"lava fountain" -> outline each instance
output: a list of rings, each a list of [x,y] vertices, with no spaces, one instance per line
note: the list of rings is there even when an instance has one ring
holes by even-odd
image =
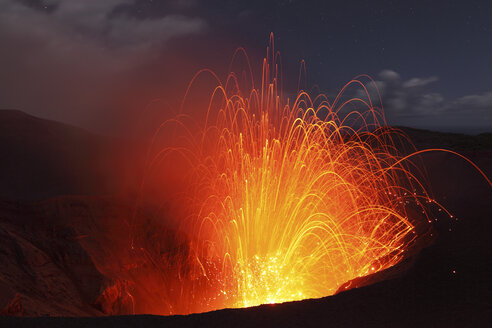
[[[202,104],[207,117],[201,121],[194,120],[192,116],[183,114],[163,123],[155,137],[142,187],[142,196],[151,181],[163,176],[176,187],[169,206],[180,209],[170,225],[178,235],[186,236],[186,247],[164,254],[151,255],[143,246],[138,256],[148,259],[160,277],[152,287],[159,314],[200,312],[229,307],[245,307],[333,295],[341,285],[353,279],[387,269],[400,262],[430,226],[425,204],[432,201],[419,179],[420,173],[407,156],[412,146],[400,131],[386,126],[382,108],[376,106],[368,86],[375,83],[367,76],[360,76],[349,82],[331,102],[326,95],[313,96],[300,90],[293,101],[286,99],[281,90],[279,55],[274,52],[272,39],[263,63],[261,86],[244,88],[238,74],[231,73],[223,84],[218,80],[208,104]],[[168,146],[156,146],[161,131],[173,131]],[[356,85],[363,96],[344,99],[344,92]],[[141,284],[148,283],[148,275],[144,275]],[[239,48],[234,57],[244,52]]]

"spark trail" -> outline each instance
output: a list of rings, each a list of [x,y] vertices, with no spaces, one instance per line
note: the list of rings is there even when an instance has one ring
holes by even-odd
[[[352,279],[380,271],[397,264],[418,238],[415,225],[427,223],[423,202],[431,200],[424,187],[410,169],[412,165],[404,157],[402,145],[412,146],[400,132],[386,126],[382,109],[375,106],[366,85],[373,83],[368,76],[360,76],[349,82],[331,103],[324,94],[313,98],[301,90],[292,103],[284,99],[280,87],[278,58],[272,40],[263,64],[261,87],[242,90],[237,75],[231,73],[225,84],[218,82],[208,105],[206,119],[199,123],[186,114],[165,122],[160,129],[174,129],[180,142],[154,152],[147,170],[171,171],[177,157],[186,163],[185,186],[180,202],[186,205],[186,214],[177,222],[177,230],[190,238],[190,252],[179,272],[180,297],[166,300],[171,313],[187,313],[227,307],[244,307],[332,295],[344,283]],[[366,96],[342,100],[346,88],[357,85]],[[417,205],[423,214],[412,217],[408,211],[410,202]],[[347,112],[351,107],[364,108]]]

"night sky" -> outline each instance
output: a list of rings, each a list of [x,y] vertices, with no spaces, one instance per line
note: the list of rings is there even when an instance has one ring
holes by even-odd
[[[34,115],[77,125],[99,133],[124,134],[139,121],[145,121],[156,114],[144,108],[153,99],[163,99],[162,112],[173,112],[194,72],[207,66],[225,78],[231,56],[238,46],[245,46],[257,71],[268,42],[269,33],[274,31],[276,49],[281,51],[287,86],[296,84],[300,60],[306,60],[308,86],[318,85],[326,93],[333,94],[354,76],[367,73],[376,80],[382,94],[384,107],[390,124],[468,133],[492,132],[492,1],[447,1],[222,1],[166,0],[0,0],[0,108],[21,110]]]

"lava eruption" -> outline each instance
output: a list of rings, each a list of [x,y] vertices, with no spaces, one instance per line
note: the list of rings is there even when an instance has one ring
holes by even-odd
[[[379,97],[374,98],[375,83],[367,76],[360,76],[347,83],[332,101],[324,94],[314,96],[301,90],[292,101],[285,97],[281,88],[279,54],[274,52],[272,36],[262,67],[261,87],[255,88],[252,76],[248,82],[244,74],[230,73],[223,84],[212,71],[200,71],[190,84],[203,74],[210,74],[218,81],[207,103],[195,105],[206,114],[203,120],[182,112],[172,119],[163,122],[153,138],[134,216],[109,235],[118,242],[102,241],[111,251],[105,256],[92,256],[100,271],[116,281],[104,291],[99,300],[107,313],[123,313],[188,314],[230,307],[246,307],[328,296],[333,294],[352,280],[379,272],[394,266],[424,244],[432,229],[428,209],[430,203],[443,209],[426,191],[425,174],[415,160],[417,151],[401,131],[387,126]],[[140,215],[149,199],[165,214],[153,219]],[[358,97],[346,97],[347,89],[359,88]],[[240,54],[250,61],[241,47],[234,53],[233,62]],[[114,235],[126,236],[123,242]],[[120,299],[116,311],[114,299]]]
[[[432,201],[401,149],[411,149],[411,144],[400,131],[386,127],[383,110],[375,105],[366,85],[373,83],[368,76],[360,76],[349,82],[331,103],[323,93],[314,97],[300,90],[294,101],[286,100],[280,88],[278,54],[273,51],[273,38],[263,63],[261,87],[244,90],[237,74],[231,73],[225,83],[218,82],[208,104],[202,104],[207,117],[201,122],[188,115],[182,114],[163,123],[156,134],[142,188],[143,198],[149,182],[158,179],[159,183],[176,186],[170,207],[179,208],[168,225],[186,240],[184,248],[152,254],[146,247],[139,247],[138,256],[146,258],[160,275],[156,299],[161,314],[201,312],[226,307],[245,307],[333,295],[341,285],[355,278],[381,271],[398,263],[429,226],[424,204]],[[362,90],[365,96],[342,100],[345,90],[355,84]],[[167,146],[155,146],[161,131],[174,131]],[[133,220],[132,244],[144,237],[137,237],[139,223]],[[235,55],[244,53],[240,48]]]

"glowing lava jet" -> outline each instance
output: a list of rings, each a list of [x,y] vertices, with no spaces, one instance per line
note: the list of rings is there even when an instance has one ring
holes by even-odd
[[[183,115],[164,123],[159,130],[175,130],[174,145],[154,151],[147,171],[176,172],[177,157],[185,168],[178,199],[185,214],[175,220],[176,231],[189,239],[187,256],[160,264],[160,272],[167,272],[161,287],[166,293],[162,313],[192,313],[228,307],[244,307],[333,295],[341,285],[353,279],[383,270],[397,264],[417,239],[416,224],[428,224],[423,203],[431,201],[422,185],[409,169],[411,163],[405,160],[402,149],[412,145],[396,130],[386,127],[382,110],[374,105],[367,85],[375,86],[369,77],[361,76],[349,82],[331,103],[324,94],[313,97],[301,90],[294,101],[285,100],[280,89],[278,56],[273,50],[273,41],[263,65],[261,87],[243,91],[236,74],[230,74],[225,84],[218,83],[208,104],[203,106],[207,113],[205,121],[192,123],[192,117]],[[343,100],[346,88],[357,85],[364,96]],[[152,180],[152,174],[148,172],[146,180]]]

